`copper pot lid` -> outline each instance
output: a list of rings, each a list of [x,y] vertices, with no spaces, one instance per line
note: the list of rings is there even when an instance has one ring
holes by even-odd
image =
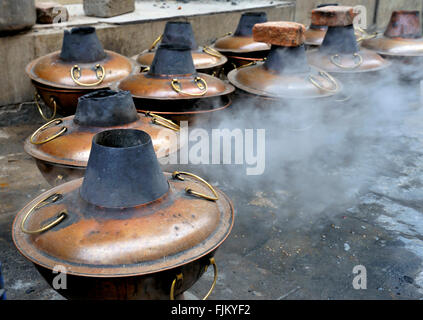
[[[209,47],[202,47],[198,46],[194,36],[192,26],[189,22],[179,21],[167,21],[163,34],[156,40],[148,50],[146,50],[134,58],[141,66],[146,67],[150,66],[154,60],[155,48],[158,43],[167,44],[184,44],[190,46],[195,69],[208,69],[223,65],[227,62],[227,58],[215,50]]]
[[[267,16],[265,12],[249,12],[242,14],[237,27],[234,33],[230,33],[227,35],[219,39],[213,44],[212,48],[220,52],[245,53],[260,51],[265,51],[270,50],[270,45],[266,43],[262,42],[255,41],[253,38],[252,33],[253,26],[258,23],[262,23],[267,21]]]
[[[61,51],[54,52],[42,57],[36,59],[27,65],[26,72],[30,79],[45,85],[65,89],[96,89],[108,87],[112,83],[122,79],[132,73],[134,66],[131,60],[117,53],[108,50],[104,50],[96,35],[95,28],[89,27],[74,28],[69,31],[65,30],[62,47]]]
[[[327,28],[323,27],[313,27],[311,26],[306,30],[305,35],[305,44],[308,45],[316,46],[320,46],[323,41],[325,35],[327,31]]]
[[[172,134],[179,135],[179,127],[168,120],[151,113],[137,113],[130,92],[116,92],[109,90],[99,90],[81,97],[79,101],[75,116],[71,116],[60,119],[54,119],[44,125],[24,141],[24,150],[34,158],[56,164],[81,167],[86,167],[88,160],[94,135],[102,131],[117,128],[122,128],[142,130],[148,133],[152,138],[154,149],[161,157],[168,156],[171,152],[175,152],[179,149],[179,145],[172,145],[173,141],[168,138]]]
[[[12,234],[15,245],[24,256],[36,264],[52,270],[57,265],[65,266],[68,274],[97,277],[117,277],[149,274],[177,267],[198,259],[216,249],[228,236],[233,225],[234,212],[230,200],[222,193],[197,176],[183,172],[171,174],[161,171],[148,134],[139,130],[112,130],[101,132],[94,137],[91,155],[84,178],[71,181],[47,191],[26,205],[17,215],[13,224]]]
[[[118,89],[130,91],[134,98],[164,100],[178,100],[195,99],[227,95],[235,90],[232,86],[217,78],[206,74],[196,72],[193,62],[190,49],[188,46],[172,44],[161,44],[157,50],[152,64],[149,71],[132,75],[121,81],[118,85]]]
[[[287,98],[291,99],[296,98],[300,99],[324,97],[332,96],[340,91],[341,85],[337,80],[325,72],[310,67],[307,63],[306,55],[304,45],[304,36],[305,28],[303,25],[293,22],[269,22],[255,25],[253,30],[255,39],[259,39],[272,44],[272,48],[265,62],[255,63],[249,66],[236,69],[231,71],[228,75],[229,81],[237,87],[252,94],[275,98]]]
[[[313,10],[312,23],[315,25],[329,26],[321,46],[316,50],[310,50],[308,53],[308,60],[311,65],[331,73],[352,73],[377,71],[386,68],[392,64],[375,52],[366,49],[360,50],[356,37],[353,25],[353,21],[355,14],[353,7],[341,6],[328,6]]]
[[[405,56],[409,57],[416,56],[423,56],[423,42],[419,11],[406,11],[402,10],[400,11],[395,11],[392,13],[390,21],[384,33],[379,35],[373,39],[364,40],[362,46],[375,51],[382,55],[391,56]]]
[[[191,52],[195,69],[198,70],[203,70],[217,67],[221,66],[227,62],[227,58],[221,54],[217,51],[209,47],[200,47],[196,50],[192,50]],[[138,63],[144,68],[149,67],[152,63],[154,59],[155,54],[155,50],[147,50],[133,58]]]

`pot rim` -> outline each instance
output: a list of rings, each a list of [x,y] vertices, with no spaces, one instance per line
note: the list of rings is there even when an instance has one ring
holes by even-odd
[[[48,81],[43,79],[36,76],[31,72],[33,68],[39,61],[48,57],[60,54],[61,51],[59,50],[40,57],[34,60],[27,64],[25,71],[28,77],[33,81],[54,89],[63,89],[68,90],[71,92],[79,91],[83,92],[87,92],[100,89],[109,88],[113,82],[106,83],[95,86],[84,87],[78,86],[72,86],[60,84]],[[104,59],[97,62],[103,62],[111,57],[122,58],[129,62],[131,66],[131,70],[130,75],[136,71],[137,67],[134,61],[122,55],[112,51],[108,50],[104,50],[108,56]],[[95,64],[95,62],[91,63],[79,63],[80,66],[91,65]],[[64,64],[75,65],[75,63],[64,62]]]
[[[200,72],[202,71],[200,70],[207,70],[213,68],[219,67],[224,65],[227,61],[228,60],[226,56],[222,55],[221,56],[215,63],[213,63],[199,67],[195,67],[196,70]],[[140,53],[131,57],[131,61],[132,60],[139,66],[145,68],[150,66],[139,62],[138,61],[139,57],[146,54],[155,54],[156,49],[152,50],[150,50],[146,49]],[[204,47],[199,47],[199,49],[193,50],[191,50],[192,53],[203,54],[207,56],[211,56],[210,55],[202,51]],[[194,61],[194,66],[195,66],[195,59],[193,59]]]
[[[140,276],[150,274],[158,273],[162,271],[173,269],[190,263],[199,259],[216,250],[228,237],[234,225],[234,210],[233,203],[225,193],[216,188],[215,189],[221,198],[216,202],[225,201],[230,210],[226,214],[229,215],[229,223],[226,227],[221,218],[219,224],[215,230],[206,239],[199,243],[204,247],[210,246],[202,252],[197,254],[193,253],[195,246],[183,251],[185,253],[191,251],[187,258],[181,261],[177,261],[182,252],[178,252],[174,254],[169,259],[169,256],[158,259],[155,261],[161,261],[162,264],[169,264],[170,259],[176,259],[175,263],[165,266],[160,266],[154,265],[154,261],[148,261],[130,265],[126,264],[115,266],[109,266],[87,267],[81,264],[65,262],[73,267],[67,269],[66,273],[71,275],[96,278],[110,278]],[[61,262],[58,258],[54,258],[43,252],[39,251],[33,249],[33,245],[24,239],[33,236],[23,234],[20,228],[23,213],[35,204],[41,200],[56,193],[63,188],[68,188],[71,192],[78,189],[82,185],[83,177],[63,184],[53,188],[41,194],[26,205],[16,216],[12,225],[12,238],[15,245],[19,252],[26,258],[36,265],[51,270]],[[33,250],[38,257],[35,257],[27,252],[28,248]],[[98,271],[98,273],[83,271],[88,268]],[[218,230],[221,234],[218,239],[214,239]],[[48,262],[44,262],[38,259],[41,257]],[[141,271],[135,271],[143,267],[145,270]],[[166,177],[171,174],[165,173]],[[149,267],[156,267],[149,270]],[[187,181],[192,181],[189,177]]]
[[[88,159],[85,161],[74,160],[66,158],[60,159],[54,159],[55,161],[47,154],[41,152],[39,153],[33,151],[38,149],[30,142],[31,136],[30,136],[25,139],[24,144],[24,151],[34,158],[41,161],[47,162],[48,164],[65,166],[77,169],[85,169],[87,165]],[[127,124],[123,126],[122,125],[107,127],[96,127],[82,126],[75,124],[73,125],[77,128],[94,128],[98,130],[94,132],[90,132],[93,137],[97,133],[102,131],[116,129],[125,128],[130,129],[134,126],[138,124],[140,126],[146,124],[143,120],[144,117],[148,118],[143,112],[137,111],[138,119],[135,121]],[[73,121],[74,115],[61,118],[64,121]],[[177,153],[182,146],[178,140],[178,145],[175,153]],[[166,158],[174,153],[166,153],[162,158]],[[170,130],[164,127],[158,127],[161,129]]]

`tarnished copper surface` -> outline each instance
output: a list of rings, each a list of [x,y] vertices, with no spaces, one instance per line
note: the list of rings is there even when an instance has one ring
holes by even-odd
[[[155,151],[162,150],[164,157],[168,155],[169,150],[178,149],[171,146],[171,141],[165,138],[163,131],[167,132],[171,132],[178,135],[178,133],[160,125],[152,123],[152,118],[140,113],[138,121],[124,125],[112,127],[91,127],[79,126],[73,122],[74,115],[62,119],[62,123],[48,127],[40,132],[35,139],[39,141],[45,140],[46,138],[50,137],[63,127],[67,128],[66,132],[54,139],[45,143],[37,145],[30,142],[30,136],[24,141],[24,148],[27,153],[37,159],[53,163],[64,165],[83,167],[87,166],[93,136],[97,133],[102,131],[119,128],[143,130],[151,136]]]
[[[268,70],[264,67],[264,63],[258,63],[254,65],[233,70],[228,75],[228,80],[238,88],[252,94],[272,98],[306,99],[311,98],[328,97],[338,93],[341,88],[340,84],[336,79],[337,90],[333,92],[322,90],[315,86],[310,80],[311,73],[323,87],[330,88],[334,88],[334,83],[330,82],[328,79],[317,74],[317,70],[310,70],[310,73],[280,74]]]
[[[55,52],[39,58],[28,64],[26,68],[26,72],[45,104],[52,109],[54,108],[51,98],[53,98],[57,105],[57,112],[64,116],[71,115],[75,113],[78,98],[83,95],[102,88],[107,88],[113,83],[126,77],[132,73],[134,68],[134,63],[129,59],[123,56],[113,52],[105,50],[107,57],[103,60],[90,63],[65,62],[60,59],[60,51]],[[93,83],[98,80],[95,73],[94,68],[96,64],[101,64],[105,69],[106,74],[103,81],[99,85],[86,87],[76,84],[71,77],[71,69],[77,63],[81,69],[81,76],[79,80],[84,83]]]
[[[208,71],[216,70],[216,68],[223,66],[227,62],[227,58],[223,55],[219,57],[203,52],[200,47],[200,50],[192,50],[192,56],[194,64],[196,70],[208,73]],[[155,53],[156,52],[147,50],[137,56],[131,57],[143,68],[149,67],[153,61]]]
[[[164,196],[150,203],[132,208],[108,209],[91,205],[80,197],[79,190],[83,179],[74,180],[49,190],[33,200],[19,212],[14,220],[12,234],[15,245],[22,254],[38,266],[51,270],[57,265],[65,266],[69,275],[93,277],[121,277],[151,274],[179,267],[199,259],[212,252],[224,241],[229,234],[233,225],[233,209],[231,201],[218,189],[219,201],[209,201],[186,193],[185,187],[207,194],[211,191],[200,182],[187,177],[184,182],[173,178],[170,174],[166,174],[170,188]],[[25,224],[26,229],[36,229],[65,209],[68,215],[61,223],[40,234],[29,235],[22,232],[21,223],[29,209],[40,201],[56,193],[61,194],[63,198],[32,212]]]
[[[54,108],[53,100],[56,103],[57,113],[63,116],[69,116],[75,114],[79,97],[80,97],[95,90],[88,89],[64,89],[58,88],[51,86],[43,85],[36,81],[32,81],[33,85],[43,101],[43,103],[51,109],[51,112],[53,112]]]
[[[118,85],[118,89],[130,91],[134,98],[152,99],[159,100],[190,100],[196,98],[205,98],[230,94],[234,89],[232,86],[215,77],[206,74],[200,73],[196,75],[175,75],[159,77],[155,76],[151,76],[146,73],[141,73],[132,75],[121,81]],[[172,79],[178,79],[183,90],[191,94],[197,94],[201,92],[194,80],[197,75],[206,81],[208,89],[206,93],[200,97],[194,97],[190,95],[179,93],[173,89],[171,85]]]
[[[174,103],[158,104],[156,105],[142,99],[134,99],[134,101],[137,106],[138,111],[144,112],[148,111],[152,111],[156,114],[167,118],[178,124],[182,121],[187,121],[191,125],[202,123],[209,123],[216,119],[221,119],[223,111],[227,110],[232,103],[232,99],[230,95],[218,97],[217,98],[205,99],[194,101],[189,101],[192,102],[185,107],[183,103],[176,105]]]
[[[266,43],[254,41],[253,37],[239,36],[228,35],[219,39],[213,44],[212,48],[222,53],[230,53],[228,52],[235,53],[243,53],[259,51],[266,51],[270,50],[270,45]]]
[[[330,58],[335,55],[323,52],[322,52],[317,49],[307,51],[307,56],[309,64],[317,68],[321,69],[330,73],[357,73],[378,71],[386,68],[390,66],[392,63],[384,59],[377,53],[366,49],[362,49],[358,52],[362,58],[363,62],[357,67],[353,67],[357,64],[358,59],[351,54],[339,54],[339,60],[345,68],[340,67],[333,63]]]
[[[91,277],[84,277],[71,275],[67,275],[66,279],[67,289],[56,289],[61,295],[68,299],[77,300],[168,300],[170,295],[170,288],[173,281],[179,273],[183,275],[183,280],[177,282],[175,289],[175,300],[183,299],[183,292],[187,290],[198,281],[205,271],[206,267],[209,266],[209,259],[213,256],[217,249],[201,258],[179,267],[157,273],[140,276],[116,277],[105,278]],[[51,272],[51,270],[35,265],[39,272],[47,281],[51,285],[53,281],[57,274]],[[208,280],[203,280],[205,284]]]
[[[33,80],[47,86],[64,89],[87,89],[75,83],[71,77],[71,70],[74,65],[78,64],[81,69],[81,76],[79,81],[85,83],[93,83],[98,80],[95,73],[94,68],[96,64],[102,65],[107,73],[102,83],[96,86],[87,87],[91,90],[108,87],[112,83],[127,77],[133,71],[133,65],[130,59],[114,52],[105,50],[107,57],[102,60],[90,63],[66,62],[60,59],[60,50],[39,58],[27,65],[26,70],[28,76]]]
[[[388,38],[380,34],[377,38],[363,41],[362,46],[375,51],[380,54],[384,56],[401,56],[408,57],[419,56],[423,56],[423,38],[416,39],[396,38]]]

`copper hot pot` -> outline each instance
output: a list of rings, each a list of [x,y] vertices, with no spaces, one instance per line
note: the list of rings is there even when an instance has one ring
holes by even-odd
[[[272,45],[271,49],[266,61],[260,62],[233,70],[228,75],[229,81],[236,87],[244,92],[276,101],[299,99],[306,99],[325,98],[333,96],[341,90],[341,84],[334,78],[325,72],[309,66],[307,62],[304,44],[304,37],[305,27],[301,24],[293,22],[268,22],[266,23],[256,24],[253,29],[254,39],[258,41],[266,41]]]
[[[80,97],[75,116],[54,119],[42,126],[23,142],[25,151],[34,158],[40,171],[48,182],[52,185],[57,185],[83,176],[88,162],[93,136],[102,131],[119,128],[123,128],[143,130],[151,136],[154,148],[160,158],[166,157],[175,152],[179,149],[179,127],[170,121],[154,114],[137,113],[130,93],[125,91],[117,92],[109,90],[99,90]]]
[[[234,33],[229,33],[225,36],[216,40],[214,44],[210,47],[225,55],[228,59],[228,63],[224,66],[226,74],[231,70],[238,67],[249,64],[256,61],[262,61],[268,54],[270,49],[270,45],[266,43],[253,40],[252,32],[253,26],[258,23],[262,23],[267,21],[267,16],[265,12],[248,12],[243,14],[242,14],[237,27]]]
[[[155,41],[151,47],[138,55],[132,57],[140,66],[142,71],[147,71],[150,67],[154,59],[156,49],[156,45],[160,43],[165,44],[170,44],[174,43],[179,44],[184,43],[190,46],[195,69],[199,72],[215,75],[219,75],[223,66],[227,61],[226,57],[215,50],[207,46],[201,47],[196,42],[191,24],[189,22],[175,21],[168,21],[166,24],[163,34]]]
[[[68,299],[174,299],[179,297],[199,279],[209,265],[213,265],[215,277],[207,297],[212,292],[218,276],[214,253],[228,236],[233,226],[234,213],[232,203],[225,194],[194,174],[185,172],[163,173],[156,158],[150,136],[143,131],[130,129],[116,129],[101,132],[94,136],[89,160],[84,178],[70,181],[45,192],[30,202],[17,214],[12,227],[12,235],[15,246],[23,256],[33,263],[50,285],[56,273],[51,272],[58,266],[66,270],[66,289],[52,287]]]
[[[344,80],[348,78],[348,75],[356,75],[359,73],[374,73],[385,69],[392,64],[376,53],[370,50],[360,48],[357,41],[353,25],[353,21],[355,14],[353,7],[341,6],[328,6],[313,10],[312,19],[312,23],[317,26],[327,26],[328,29],[321,45],[318,49],[309,50],[307,56],[309,63],[313,66],[340,77]]]
[[[384,33],[380,33],[375,38],[364,40],[361,46],[374,51],[386,58],[391,60],[397,68],[396,72],[404,79],[409,80],[421,80],[423,76],[420,71],[423,64],[423,41],[420,15],[420,11],[409,11],[402,10],[392,12],[390,21]]]
[[[149,111],[168,118],[176,122],[186,120],[192,123],[196,121],[209,121],[216,113],[220,113],[231,105],[230,94],[234,91],[234,87],[216,77],[196,71],[193,62],[190,47],[184,44],[174,44],[160,44],[156,51],[152,65],[148,71],[132,75],[121,81],[115,86],[119,89],[131,92],[137,109],[144,112]]]
[[[81,27],[65,30],[61,51],[54,52],[34,60],[27,65],[26,72],[36,90],[36,101],[38,109],[45,120],[52,120],[57,113],[66,116],[73,115],[76,110],[77,103],[80,96],[99,89],[109,88],[111,84],[124,78],[132,73],[134,65],[131,60],[115,52],[104,50],[93,27]],[[40,98],[52,111],[51,117],[46,116],[42,110],[39,102]]]

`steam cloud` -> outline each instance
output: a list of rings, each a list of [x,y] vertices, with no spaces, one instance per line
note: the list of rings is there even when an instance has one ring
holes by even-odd
[[[224,183],[226,187],[245,191],[248,195],[261,190],[289,195],[295,202],[298,209],[311,214],[322,211],[326,208],[348,203],[370,187],[374,178],[386,173],[392,164],[387,155],[402,152],[401,138],[404,128],[404,120],[411,115],[419,115],[419,82],[404,80],[404,76],[419,69],[416,65],[406,65],[396,64],[384,70],[369,74],[359,73],[348,75],[347,80],[343,82],[345,93],[351,97],[348,101],[340,102],[333,98],[320,100],[299,99],[279,102],[270,107],[253,96],[246,98],[235,98],[229,115],[225,112],[211,127],[219,129],[266,129],[266,165],[264,174],[259,176],[248,176],[245,172],[245,166],[233,165],[213,165],[195,166],[191,170],[201,170],[205,176],[213,182]]]

